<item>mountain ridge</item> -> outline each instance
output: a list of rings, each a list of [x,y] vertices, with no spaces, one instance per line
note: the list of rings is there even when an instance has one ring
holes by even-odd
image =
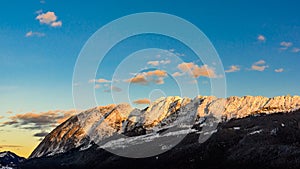
[[[279,96],[271,98],[260,96],[250,96],[238,97],[234,96],[226,98],[219,98],[212,96],[198,96],[193,99],[187,98],[183,98],[176,96],[171,96],[164,98],[160,98],[150,104],[149,107],[142,110],[133,108],[128,104],[121,104],[117,105],[113,104],[105,106],[99,106],[82,112],[72,117],[60,125],[44,138],[44,139],[32,153],[29,158],[47,156],[51,156],[56,154],[63,153],[78,147],[88,148],[92,142],[96,143],[100,143],[116,134],[135,135],[142,135],[161,130],[165,128],[169,128],[175,124],[185,126],[191,126],[201,118],[212,115],[219,120],[229,120],[235,118],[242,118],[250,115],[267,114],[272,114],[278,112],[292,112],[300,108],[300,96]]]

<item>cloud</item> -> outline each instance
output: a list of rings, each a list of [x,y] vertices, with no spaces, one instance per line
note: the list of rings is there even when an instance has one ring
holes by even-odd
[[[155,83],[159,85],[164,84],[164,79],[162,77],[158,77],[160,78],[154,80],[154,84]]]
[[[135,75],[135,77],[125,80],[125,82],[146,85],[151,82],[153,82],[157,84],[164,84],[164,77],[168,76],[167,75],[167,72],[163,70],[158,70],[157,68],[157,70],[145,72],[140,73]]]
[[[163,77],[167,76],[167,75],[166,71],[160,70],[155,70],[153,71],[145,72],[146,76],[152,76]]]
[[[53,27],[61,27],[62,25],[62,21],[55,21],[57,22],[52,22],[50,25]]]
[[[44,137],[48,135],[50,133],[46,132],[38,132],[40,133],[36,133],[32,136],[37,137]]]
[[[24,146],[19,145],[0,145],[0,149],[11,148],[20,148]]]
[[[157,66],[159,65],[159,61],[148,61],[147,63],[148,65]]]
[[[126,80],[126,82],[133,83],[141,84],[145,85],[149,83],[148,82],[144,74],[138,74],[134,77]]]
[[[158,61],[148,61],[147,63],[148,65],[157,66],[161,64],[164,65],[172,63],[171,62],[171,60],[162,60]]]
[[[267,63],[263,60],[260,60],[256,62],[255,61],[254,65],[261,65]]]
[[[1,123],[0,127],[2,127],[8,125],[12,125],[17,124],[19,123],[15,120],[9,120],[11,121],[6,121],[2,123]]]
[[[57,17],[54,12],[49,11],[45,13],[39,13],[37,17],[36,18],[37,21],[38,19],[41,24],[45,24],[53,27],[58,27],[62,26],[62,21],[57,21]]]
[[[282,41],[280,44],[281,47],[280,50],[285,50],[292,46],[294,44],[291,42]]]
[[[236,65],[231,65],[228,70],[225,70],[226,73],[230,73],[240,71],[240,66]]]
[[[116,92],[120,92],[123,90],[120,88],[115,86],[111,86],[110,89],[107,89],[103,91],[108,93],[112,91]]]
[[[6,114],[13,114],[13,112],[11,111],[7,111]]]
[[[38,32],[36,32],[30,31],[26,33],[25,36],[26,37],[43,37],[46,35],[44,33]]]
[[[257,40],[262,41],[266,41],[266,37],[262,35],[258,35]]]
[[[142,98],[144,99],[139,99],[132,102],[135,104],[150,104],[150,100],[146,98]]]
[[[101,87],[101,85],[97,84],[93,87],[96,89],[102,88]]]
[[[178,77],[183,75],[184,74],[179,72],[175,72],[171,75],[174,77]]]
[[[5,116],[0,116],[0,119],[3,119],[4,117]]]
[[[176,67],[184,73],[189,73],[192,77],[197,78],[201,76],[211,78],[215,78],[217,77],[213,68],[211,68],[207,65],[204,65],[200,67],[192,62],[187,63],[185,62],[184,62],[180,64]]]
[[[291,52],[296,53],[300,52],[300,48],[296,48],[296,47],[291,50],[293,51]]]
[[[265,66],[266,62],[264,60],[260,60],[252,64],[250,71],[251,70],[259,71],[263,71],[270,66],[266,65]]]
[[[63,122],[72,116],[76,114],[76,110],[49,110],[51,111],[43,112],[39,113],[29,112],[23,114],[19,114],[9,117],[10,120],[2,123],[0,127],[9,126],[7,125],[12,126],[16,128],[27,129],[38,129],[43,130],[49,128],[51,128]]]
[[[284,71],[284,69],[282,68],[277,69],[273,70],[278,73],[280,73]]]
[[[109,83],[112,81],[102,78],[98,79],[93,79],[89,80],[89,83],[96,83],[94,82],[101,83]]]

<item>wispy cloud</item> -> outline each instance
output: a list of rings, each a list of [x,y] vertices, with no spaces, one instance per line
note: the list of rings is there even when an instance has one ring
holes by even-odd
[[[265,69],[269,67],[264,60],[260,60],[252,64],[250,71],[251,70],[260,71],[264,71]]]
[[[182,62],[184,63],[178,64],[177,68],[183,72],[184,73],[189,73],[192,77],[197,78],[201,76],[211,78],[215,78],[217,77],[215,72],[213,68],[209,67],[208,65],[204,65],[200,67],[192,62],[186,63],[187,62]]]
[[[266,37],[262,35],[258,35],[257,39],[258,41],[262,41],[262,42],[266,41]]]
[[[52,27],[61,27],[62,25],[62,21],[59,21],[57,20],[58,18],[54,12],[49,11],[45,13],[43,13],[37,14],[39,15],[35,18],[42,24],[44,24],[48,25]]]
[[[294,47],[292,50],[293,53],[297,53],[300,52],[300,48],[298,48]]]
[[[274,70],[275,72],[280,73],[284,71],[284,69],[283,68],[279,68]]]
[[[109,83],[112,81],[102,78],[98,78],[100,79],[93,79],[89,80],[89,83],[96,83],[94,82],[99,83]]]
[[[162,70],[155,70],[153,71],[143,72],[138,74],[133,77],[129,79],[125,80],[125,82],[132,83],[140,84],[145,85],[150,84],[148,83],[153,82],[157,84],[164,84],[164,79],[167,75],[166,71]]]
[[[20,148],[24,146],[19,145],[0,145],[0,149],[11,148]]]
[[[161,61],[155,60],[157,61],[148,61],[147,64],[150,65],[155,66],[159,66],[160,64],[164,65],[172,63],[171,62],[171,60],[159,60]]]
[[[8,121],[1,123],[1,127],[9,125],[17,128],[26,129],[43,129],[50,128],[59,124],[63,122],[69,118],[73,115],[76,114],[76,110],[49,110],[51,111],[43,112],[39,113],[29,112],[22,114],[17,114],[13,116],[9,117],[9,121]]]
[[[231,65],[228,70],[225,70],[226,74],[227,73],[237,72],[240,71],[240,66],[236,65]]]
[[[36,133],[32,136],[37,137],[44,137],[48,135],[50,133],[46,132],[40,132]]]
[[[294,44],[292,42],[282,41],[280,44],[281,48],[280,46],[280,50],[286,50]]]
[[[174,77],[178,77],[183,75],[184,74],[179,72],[175,72],[171,75]]]
[[[5,116],[0,116],[0,119],[3,119],[4,117]]]
[[[39,131],[32,136],[37,137],[44,137],[44,136],[49,133],[45,132],[45,130],[50,130],[60,124],[67,120],[69,118],[77,113],[76,110],[49,110],[51,111],[43,112],[39,113],[29,112],[23,114],[19,114],[9,117],[9,120],[4,122],[0,123],[0,127],[11,126],[15,128],[33,131]],[[1,144],[0,147],[1,149]]]
[[[113,91],[114,92],[120,92],[123,90],[121,88],[114,86],[110,86],[109,89],[106,89],[103,91],[108,93]]]
[[[26,37],[44,37],[45,35],[45,33],[37,32],[30,31],[26,33],[25,36]]]
[[[139,99],[132,102],[135,104],[150,104],[150,100],[146,98],[142,98],[144,99]]]
[[[101,87],[101,85],[97,84],[93,87],[96,89],[102,88]]]

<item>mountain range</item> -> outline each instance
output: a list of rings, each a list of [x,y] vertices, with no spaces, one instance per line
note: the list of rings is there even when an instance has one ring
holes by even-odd
[[[213,96],[198,96],[192,99],[175,96],[170,97],[161,98],[153,102],[144,110],[133,108],[128,104],[124,104],[101,106],[84,111],[72,117],[57,127],[43,139],[27,160],[20,165],[21,168],[137,168],[197,168],[201,167],[208,168],[268,168],[300,168],[300,96],[281,96],[270,98],[259,96],[252,96],[221,98],[217,98]]]

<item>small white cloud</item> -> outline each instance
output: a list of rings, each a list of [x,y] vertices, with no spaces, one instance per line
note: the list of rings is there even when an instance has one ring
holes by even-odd
[[[282,68],[277,69],[273,70],[278,73],[280,73],[284,71],[284,69]]]
[[[260,60],[254,63],[256,65],[261,65],[267,63],[263,60]]]
[[[228,70],[225,70],[226,73],[230,73],[240,71],[240,66],[236,65],[231,65],[233,66],[230,66]]]
[[[37,21],[38,19],[40,23],[43,24],[49,25],[53,27],[57,27],[62,26],[62,21],[57,21],[57,17],[55,13],[50,11],[49,11],[45,13],[39,13],[37,17],[36,16]]]
[[[291,42],[282,41],[280,44],[281,47],[280,50],[286,50],[294,44]]]
[[[161,60],[159,61],[148,61],[147,64],[150,65],[155,66],[159,66],[160,64],[164,65],[169,64],[172,62],[169,60]]]
[[[266,37],[262,35],[258,35],[257,40],[262,41],[266,41]]]
[[[291,52],[296,53],[300,52],[300,48],[296,48],[296,47],[291,50],[293,51]]]
[[[26,33],[25,36],[26,37],[33,37],[33,36],[37,37],[41,37],[45,36],[45,34],[40,32],[36,32],[30,31]]]

